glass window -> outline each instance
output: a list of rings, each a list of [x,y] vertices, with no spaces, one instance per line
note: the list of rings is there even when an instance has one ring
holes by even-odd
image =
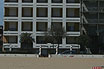
[[[17,43],[18,41],[18,40],[17,36],[4,36],[6,40],[5,43]]]
[[[37,0],[37,3],[48,3],[48,0]]]
[[[52,3],[62,3],[64,1],[60,0],[52,0]]]
[[[69,44],[76,44],[77,43],[76,40],[77,37],[67,36],[66,39],[66,43]]]
[[[33,15],[33,9],[28,7],[29,8],[24,7],[26,8],[22,8],[22,16],[25,17],[32,17]]]
[[[18,31],[18,23],[16,22],[4,22],[4,27],[5,29],[3,30],[8,31]]]
[[[32,23],[33,22],[22,22],[22,31],[32,31],[32,25],[33,27]]]
[[[62,17],[63,12],[62,14],[62,8],[52,8],[52,17]]]
[[[69,32],[70,31],[74,32],[79,31],[79,23],[67,23],[66,26],[66,30]]]
[[[48,9],[46,8],[37,8],[37,17],[47,17],[48,15]]]
[[[34,1],[32,0],[22,0],[23,3],[32,3]]]
[[[10,8],[6,7],[5,10],[5,16],[8,17],[18,17],[18,8],[12,7],[8,7]]]
[[[18,2],[18,0],[5,0],[5,2]]]
[[[79,13],[80,15],[79,10],[80,9],[69,8],[67,8],[66,11],[66,17],[79,17]]]
[[[37,31],[47,31],[47,22],[37,22],[36,25]]]

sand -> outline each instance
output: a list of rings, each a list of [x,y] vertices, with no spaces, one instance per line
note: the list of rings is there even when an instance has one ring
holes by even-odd
[[[103,65],[104,67],[104,59],[102,58],[41,58],[27,57],[0,57],[0,69],[92,69],[93,66],[102,66]]]

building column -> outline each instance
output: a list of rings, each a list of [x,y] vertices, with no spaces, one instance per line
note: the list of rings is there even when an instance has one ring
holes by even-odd
[[[40,45],[39,52],[39,56],[41,56],[42,48]]]
[[[35,40],[35,42],[33,44],[33,48],[37,47],[36,46],[36,3],[37,5],[36,0],[33,0],[33,36]]]
[[[48,4],[49,2],[48,7],[48,28],[51,28],[51,13],[52,15],[51,10],[51,0],[48,0]]]
[[[63,0],[63,21],[62,25],[64,28],[66,32],[66,0]],[[63,46],[66,46],[66,37],[62,39],[62,42]]]
[[[70,53],[71,55],[72,48],[71,44],[70,47]]]
[[[58,55],[58,44],[56,47],[56,55]]]
[[[19,1],[18,4],[19,4],[18,7],[18,47],[21,48],[20,38],[21,32],[21,27],[22,19],[21,21],[22,17],[22,0],[17,0]]]

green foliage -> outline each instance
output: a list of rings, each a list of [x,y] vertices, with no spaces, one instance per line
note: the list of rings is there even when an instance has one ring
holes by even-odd
[[[20,36],[20,42],[23,43],[32,43],[36,41],[32,38],[32,37],[30,33],[22,33]]]
[[[64,28],[60,26],[56,25],[58,26],[53,26],[52,24],[52,27],[47,31],[49,32],[45,32],[45,36],[48,42],[48,40],[52,40],[49,42],[53,43],[57,43],[60,44],[60,40],[66,36],[66,32]]]
[[[84,46],[89,47],[89,45],[91,41],[90,37],[87,35],[80,35],[77,39],[77,43],[80,44],[80,45],[86,47]]]

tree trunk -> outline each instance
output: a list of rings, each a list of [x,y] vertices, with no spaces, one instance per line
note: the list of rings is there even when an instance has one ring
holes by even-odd
[[[60,42],[59,44],[59,38],[58,40],[57,43],[58,41],[58,46],[56,48],[56,55],[59,54],[59,46]]]

